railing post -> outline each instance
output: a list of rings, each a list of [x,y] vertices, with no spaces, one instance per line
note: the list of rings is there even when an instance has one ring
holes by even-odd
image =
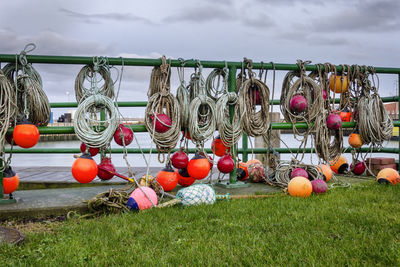
[[[229,92],[236,92],[236,67],[230,65],[229,70],[229,77],[228,75],[229,86],[228,88]],[[236,160],[237,156],[237,146],[235,143],[230,149],[233,154],[232,154],[234,161],[234,170],[230,173],[230,177],[229,178],[230,184],[233,184],[237,182]],[[235,113],[235,105],[229,105],[230,122],[233,123],[233,121]]]
[[[398,112],[397,117],[398,115],[397,119],[400,121],[400,74],[398,74]],[[399,160],[398,165],[398,169],[400,172],[400,127],[399,125],[399,130],[398,143],[399,141],[398,146],[399,150],[398,151],[398,157],[399,155],[398,160]]]
[[[247,162],[248,160],[248,137],[246,133],[244,132],[242,136],[242,147],[243,151],[242,162]]]
[[[0,175],[0,199],[3,199],[4,198],[3,185],[3,173],[1,170]],[[3,161],[0,157],[0,171],[3,167]]]

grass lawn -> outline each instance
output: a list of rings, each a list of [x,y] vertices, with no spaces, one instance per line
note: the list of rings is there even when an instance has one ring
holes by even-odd
[[[266,199],[253,199],[222,201],[212,206],[182,207],[149,210],[144,212],[105,216],[97,219],[85,220],[74,219],[61,223],[51,223],[37,229],[26,231],[27,239],[20,247],[7,245],[0,247],[0,258],[1,266],[71,266],[178,265],[248,266],[271,265],[277,266],[300,265],[370,265],[400,265],[400,207],[399,202],[400,186],[380,186],[373,182],[366,182],[349,188],[337,188],[324,195],[302,199],[285,196],[278,196]]]

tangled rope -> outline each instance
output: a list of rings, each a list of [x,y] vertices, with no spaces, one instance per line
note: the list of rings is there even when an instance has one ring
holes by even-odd
[[[262,136],[266,134],[270,125],[269,110],[269,100],[270,94],[269,89],[265,83],[260,80],[255,78],[255,75],[252,71],[252,61],[245,58],[250,78],[241,83],[241,86],[239,90],[239,103],[242,125],[243,128],[249,136],[255,137],[258,136]],[[261,107],[257,112],[257,99],[256,95],[258,91],[259,96],[259,100]]]
[[[222,69],[217,68],[212,71],[211,72],[208,76],[206,80],[206,89],[208,96],[212,98],[215,102],[216,101],[228,90],[228,85],[227,81],[228,77],[227,67],[226,67]]]
[[[214,133],[216,129],[216,113],[215,104],[214,100],[206,95],[204,80],[202,73],[202,67],[199,62],[198,71],[193,74],[191,80],[190,87],[190,91],[191,101],[189,107],[189,130],[192,141],[197,144],[202,144],[206,141],[212,138]]]
[[[107,59],[103,57],[93,57],[93,64],[85,65],[80,71],[77,76],[75,80],[75,94],[77,102],[79,103],[88,97],[96,93],[106,96],[111,99],[115,98],[114,97],[114,83],[112,79],[110,69],[107,63]],[[94,82],[98,84],[100,81],[95,77],[99,74],[104,83],[100,88],[93,85]],[[84,85],[85,81],[90,82],[90,88],[86,88]]]
[[[170,64],[166,64],[166,58],[162,57],[162,63],[160,67],[155,67],[152,72],[150,85],[148,93],[149,99],[145,113],[145,125],[147,130],[151,135],[152,140],[156,145],[158,150],[160,163],[164,162],[164,159],[161,159],[161,153],[168,152],[168,157],[170,152],[176,145],[179,139],[180,131],[180,115],[179,104],[177,100],[170,92]],[[170,128],[165,133],[155,132],[155,127],[156,121]],[[166,114],[171,120],[171,125],[167,125],[159,119],[159,114]]]
[[[185,84],[184,77],[184,62],[182,59],[182,66],[177,69],[180,82],[180,84],[177,90],[176,97],[177,100],[179,105],[180,115],[181,130],[187,131],[188,130],[189,120],[189,92]]]
[[[316,65],[318,70],[310,73],[309,77],[316,80],[321,89],[326,91],[326,101],[322,97],[323,104],[321,105],[319,114],[316,116],[313,135],[314,139],[315,147],[316,152],[319,158],[325,162],[336,162],[340,156],[342,152],[343,146],[343,132],[342,128],[335,130],[329,130],[326,121],[328,116],[330,112],[332,112],[331,108],[329,104],[330,101],[328,73],[332,70],[334,70],[336,76],[336,67],[328,62],[323,65],[319,64]],[[332,133],[334,138],[332,142]],[[324,66],[324,70],[322,70],[322,66]]]
[[[99,94],[95,94],[86,98],[79,104],[75,114],[74,125],[75,133],[79,139],[90,147],[98,148],[109,144],[118,126],[118,111],[115,106],[113,100],[105,96]],[[106,119],[104,120],[99,120],[98,121],[96,111],[100,109],[106,111]],[[105,129],[101,128],[105,127]],[[108,120],[107,118],[108,113]]]
[[[15,95],[12,84],[9,81],[2,71],[0,69],[0,157],[3,158],[4,163],[4,154],[5,138],[7,131],[10,126],[12,122],[11,120],[15,115],[17,111],[17,108],[15,100]],[[6,166],[3,164],[0,171],[3,171]]]
[[[273,184],[277,186],[282,188],[286,188],[287,187],[289,182],[290,182],[290,176],[292,171],[296,168],[302,168],[306,170],[309,175],[311,179],[322,179],[322,177],[319,171],[315,165],[306,164],[296,160],[297,159],[292,159],[292,161],[290,162],[283,162],[279,163],[276,169],[275,175],[273,180],[272,181]]]
[[[11,83],[16,85],[18,113],[19,120],[20,118],[25,117],[31,121],[35,125],[45,126],[49,123],[51,114],[50,105],[47,96],[43,90],[42,81],[40,75],[26,59],[26,54],[35,49],[36,45],[29,43],[31,44],[26,45],[24,49],[16,59],[16,63],[8,63],[3,69],[4,75],[8,78]],[[21,70],[21,74],[18,74],[19,70]]]
[[[365,71],[363,75],[359,76],[359,78],[362,83],[362,94],[358,104],[358,125],[360,136],[364,144],[370,144],[373,146],[381,146],[384,140],[390,140],[393,132],[393,123],[385,108],[383,103],[378,93],[378,88],[371,85],[371,81],[367,78],[370,74],[374,75],[374,70],[370,68],[371,69]]]

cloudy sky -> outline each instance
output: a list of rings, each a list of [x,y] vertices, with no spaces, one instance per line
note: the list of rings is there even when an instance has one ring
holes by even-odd
[[[23,0],[3,1],[0,11],[0,54],[14,54],[20,52],[26,43],[33,42],[38,46],[33,54],[59,55],[114,56],[157,58],[163,55],[173,58],[240,61],[245,57],[258,61],[284,63],[295,63],[297,59],[310,60],[314,63],[359,64],[393,67],[400,67],[400,15],[400,0],[345,0],[330,1],[310,0],[306,1],[294,0],[206,0],[134,1],[130,0],[112,1],[101,0],[93,1],[72,0],[68,1],[48,0],[35,1]],[[44,81],[44,88],[51,101],[74,101],[74,79],[82,66],[36,65]],[[150,74],[150,68],[126,67],[121,87],[121,100],[145,100]],[[396,95],[396,75],[381,75],[381,95]],[[284,73],[277,75],[277,97],[279,95],[281,80]],[[174,86],[179,80],[174,71],[172,79]],[[137,113],[128,111],[128,115],[137,115]],[[186,70],[187,78],[192,70]]]

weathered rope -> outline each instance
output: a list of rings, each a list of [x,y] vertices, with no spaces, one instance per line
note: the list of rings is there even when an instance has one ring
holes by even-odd
[[[190,91],[191,101],[189,107],[189,130],[192,141],[197,145],[202,145],[206,141],[212,138],[214,133],[216,129],[216,111],[215,104],[214,100],[206,95],[204,80],[202,73],[202,67],[199,62],[198,71],[193,74],[191,80],[190,87]]]
[[[322,179],[322,177],[320,173],[315,165],[306,164],[301,162],[294,159],[293,158],[291,162],[283,162],[279,163],[276,169],[275,175],[273,180],[272,183],[277,186],[282,188],[286,188],[287,187],[289,182],[290,182],[290,176],[292,171],[296,168],[301,168],[305,169],[311,178],[312,179]]]
[[[114,97],[114,83],[112,79],[110,69],[107,63],[107,59],[102,57],[93,57],[93,64],[85,65],[80,71],[77,76],[75,80],[75,93],[76,99],[78,103],[82,101],[86,98],[96,93],[106,96],[111,99],[115,98]],[[102,79],[104,83],[100,88],[98,85],[101,81],[94,77],[99,74]],[[84,84],[86,80],[90,83],[90,87],[86,88]],[[93,82],[97,82],[97,86],[93,86]]]
[[[168,152],[168,157],[171,150],[176,147],[177,141],[178,143],[180,132],[180,115],[179,104],[177,100],[170,92],[170,64],[167,64],[165,56],[161,58],[162,62],[161,66],[154,68],[152,72],[149,90],[148,93],[149,99],[145,113],[145,125],[147,130],[150,134],[153,141],[155,143],[159,153],[159,157],[158,158],[160,163],[165,162],[164,153]],[[155,126],[156,120],[162,124],[169,127],[168,131],[161,133],[155,131]],[[166,114],[171,120],[171,125],[166,125],[158,118],[158,114]],[[162,154],[163,158],[160,158]]]
[[[384,141],[390,140],[393,132],[393,123],[385,108],[383,103],[378,93],[378,88],[371,84],[369,77],[370,74],[374,75],[374,70],[371,68],[365,71],[363,75],[359,77],[362,83],[362,94],[358,104],[358,125],[360,133],[360,136],[364,144],[370,144],[373,146],[381,146]]]
[[[269,101],[270,93],[269,89],[265,83],[260,80],[255,78],[255,75],[252,71],[252,61],[245,58],[250,78],[242,82],[240,82],[241,86],[239,90],[239,103],[242,126],[247,135],[253,137],[266,135],[270,124],[269,111]],[[256,94],[257,90],[259,94],[259,99],[261,106],[259,110],[257,110],[256,101]]]
[[[180,82],[180,84],[177,90],[176,97],[177,100],[179,105],[180,115],[181,130],[186,131],[188,130],[189,120],[189,92],[185,83],[184,76],[184,62],[182,58],[182,66],[177,69]]]
[[[206,89],[208,96],[212,98],[215,102],[216,101],[228,90],[228,82],[227,84],[228,75],[227,68],[222,69],[216,68],[209,74],[206,80]]]
[[[49,101],[42,87],[42,80],[39,73],[34,68],[26,59],[26,53],[32,51],[36,46],[33,44],[28,44],[20,54],[19,54],[17,63],[8,63],[3,69],[4,74],[12,84],[17,84],[17,96],[18,116],[21,120],[23,116],[31,121],[34,125],[46,126],[50,120],[51,113]],[[17,73],[21,69],[21,74]],[[18,82],[14,83],[15,79]]]

